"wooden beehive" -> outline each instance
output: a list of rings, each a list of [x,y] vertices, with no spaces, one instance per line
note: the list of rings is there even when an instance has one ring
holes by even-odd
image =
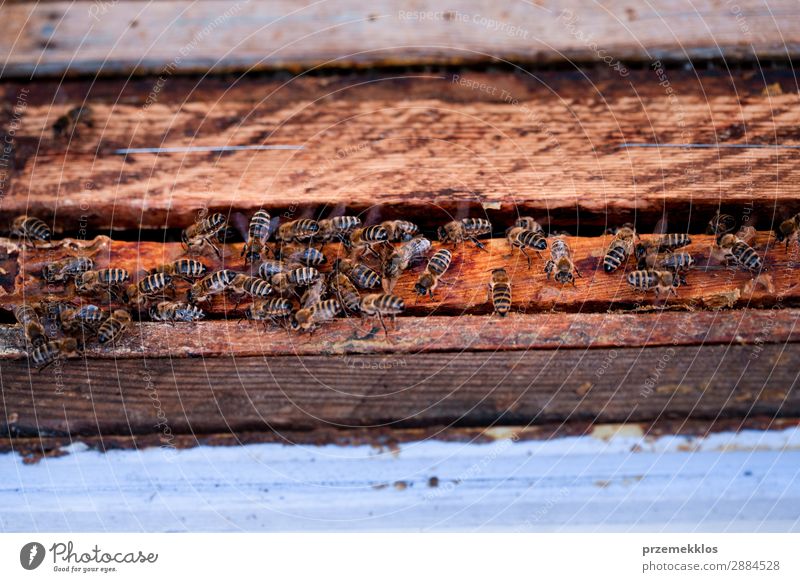
[[[625,73],[606,66],[580,41],[562,31],[548,42],[554,22],[521,12],[521,27],[539,42],[504,37],[489,47],[461,38],[464,48],[385,51],[369,44],[331,49],[337,38],[326,36],[263,59],[259,44],[245,41],[221,61],[215,60],[225,39],[260,33],[242,18],[222,23],[215,40],[173,65],[179,41],[161,40],[142,62],[131,54],[132,32],[156,39],[165,15],[121,1],[115,8],[137,21],[120,29],[121,47],[75,46],[84,26],[75,8],[14,4],[5,9],[26,20],[26,46],[9,46],[11,34],[0,35],[12,55],[3,82],[11,148],[4,158],[2,223],[23,212],[44,218],[63,236],[93,253],[98,266],[122,266],[139,277],[148,269],[183,255],[177,234],[202,212],[219,211],[240,222],[262,207],[283,219],[358,213],[366,222],[407,217],[429,234],[453,217],[486,216],[496,227],[486,253],[468,244],[458,248],[448,277],[455,284],[439,290],[436,301],[415,298],[411,289],[424,264],[407,272],[396,287],[409,309],[388,337],[360,321],[343,318],[307,337],[242,321],[230,302],[215,300],[204,323],[169,325],[143,321],[114,349],[89,345],[84,357],[37,374],[28,363],[24,341],[10,314],[15,305],[71,291],[42,285],[41,267],[66,252],[62,245],[29,250],[2,239],[2,375],[5,416],[0,419],[0,433],[20,446],[50,447],[77,436],[147,443],[164,436],[153,407],[153,393],[169,423],[170,438],[185,444],[225,433],[271,440],[273,431],[293,431],[317,442],[375,438],[404,439],[406,430],[523,425],[570,434],[591,430],[592,424],[636,422],[654,430],[707,432],[713,428],[795,423],[800,407],[796,390],[798,297],[797,248],[775,244],[774,223],[798,211],[797,81],[788,66],[753,69],[752,55],[739,45],[736,16],[715,5],[710,33],[693,20],[676,39],[659,37],[633,7],[625,14],[647,43],[635,43],[601,14],[570,5],[574,17],[606,32]],[[622,274],[601,271],[608,229],[633,221],[646,239],[659,223],[691,235],[698,267],[674,300],[634,294]],[[552,231],[566,231],[582,276],[574,288],[547,281],[538,257],[531,268],[501,235],[518,215],[534,215]],[[711,258],[706,222],[719,209],[758,229],[755,247],[764,258],[768,277],[755,282],[749,273],[724,268]],[[443,36],[442,22],[394,27],[355,5],[361,27],[382,46],[436,46]],[[506,319],[493,316],[486,298],[489,269],[502,265],[512,273],[515,309]],[[784,59],[778,35],[791,44],[800,34],[793,19],[768,23],[759,18],[752,24],[764,33],[752,48],[763,58]],[[95,113],[94,125],[67,139],[52,137],[51,125],[68,109],[88,102]],[[51,19],[50,9],[72,24],[38,47],[36,24]],[[229,243],[221,260],[206,256],[207,265],[242,270],[241,243]],[[252,66],[272,72],[257,76],[184,76],[208,68],[221,73]],[[735,64],[725,68],[703,65],[715,45]],[[199,7],[198,29],[221,8],[210,1]],[[579,72],[556,63],[557,52],[584,62]],[[320,67],[322,73],[290,76],[299,67]],[[288,27],[299,39],[308,24],[301,20]],[[71,75],[137,73],[130,78]],[[486,52],[506,62],[487,68]],[[333,258],[342,250],[332,244],[325,251]],[[674,65],[689,56],[696,66]]]

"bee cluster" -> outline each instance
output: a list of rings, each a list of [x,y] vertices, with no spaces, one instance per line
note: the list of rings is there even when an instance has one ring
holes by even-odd
[[[405,309],[405,301],[392,293],[399,278],[412,264],[428,260],[412,289],[418,296],[432,298],[453,260],[453,251],[443,247],[432,253],[432,242],[421,234],[417,225],[406,220],[392,220],[365,226],[357,216],[339,216],[318,220],[305,218],[286,222],[274,229],[271,215],[261,208],[251,217],[242,251],[246,273],[224,268],[210,273],[201,259],[186,256],[151,269],[134,284],[127,269],[112,267],[96,269],[91,257],[72,256],[45,264],[41,277],[48,283],[74,286],[75,293],[82,298],[79,304],[50,299],[33,306],[21,306],[14,312],[29,345],[32,359],[37,366],[47,366],[59,357],[76,355],[92,337],[101,345],[114,344],[130,326],[135,316],[161,322],[196,322],[206,317],[203,307],[215,296],[225,294],[238,308],[245,300],[244,318],[309,333],[344,313],[379,322],[388,335],[386,320],[394,321]],[[692,243],[688,234],[665,234],[643,241],[630,224],[616,229],[601,261],[606,274],[622,269],[634,255],[638,266],[625,277],[634,290],[673,295],[696,263],[690,254],[679,250]],[[574,285],[581,275],[573,261],[571,249],[563,236],[547,236],[542,226],[531,217],[519,217],[505,232],[510,248],[523,253],[531,269],[533,256],[550,249],[542,271],[558,283]],[[745,226],[734,234],[735,219],[719,213],[709,222],[708,233],[716,236],[711,256],[754,273],[763,269],[762,260],[751,246],[756,230]],[[221,258],[221,236],[229,227],[225,215],[213,212],[182,231],[181,241],[187,256],[211,251]],[[450,221],[436,230],[441,244],[459,245],[468,241],[486,251],[479,238],[492,235],[493,225],[484,218],[468,218]],[[489,276],[487,299],[496,314],[504,317],[512,308],[511,278],[505,268],[494,268]],[[12,234],[33,246],[51,242],[52,234],[46,223],[36,217],[22,216],[13,221]],[[800,234],[800,213],[782,223],[776,235],[779,241],[798,241]],[[322,248],[329,242],[340,242],[345,252],[334,260],[329,273],[319,269],[328,262]],[[46,318],[55,321],[65,338],[49,340],[41,320]],[[84,299],[93,300],[107,298],[106,309]]]

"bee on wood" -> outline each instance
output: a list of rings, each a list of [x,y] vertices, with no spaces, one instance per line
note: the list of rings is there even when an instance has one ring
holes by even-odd
[[[14,313],[15,318],[22,328],[25,339],[32,346],[37,347],[46,343],[48,339],[45,329],[40,320],[38,315],[34,309],[28,305],[24,304],[14,307]]]
[[[384,245],[388,243],[388,231],[381,224],[358,228],[351,232],[349,238],[344,239],[344,244],[351,252],[351,258],[357,259],[367,251],[380,259],[380,255],[373,249],[377,245]]]
[[[78,307],[62,310],[59,314],[59,319],[61,327],[66,333],[74,334],[79,332],[83,334],[94,334],[107,317],[107,313],[99,307],[93,304],[89,304]]]
[[[510,278],[507,272],[504,268],[493,269],[489,285],[488,300],[492,303],[495,314],[501,317],[505,317],[511,309],[512,299]]]
[[[735,229],[736,221],[734,217],[730,215],[717,212],[713,218],[709,221],[706,232],[708,234],[712,234],[718,236],[731,232]]]
[[[722,255],[723,260],[734,263],[742,268],[751,272],[760,272],[763,268],[763,264],[761,259],[755,250],[746,242],[736,235],[728,233],[718,238],[717,243],[717,253]]]
[[[276,236],[276,240],[280,242],[301,242],[308,241],[319,232],[319,223],[312,219],[299,219],[282,224],[278,229]]]
[[[603,263],[605,272],[609,273],[615,271],[627,261],[629,256],[633,253],[635,240],[638,236],[635,230],[630,226],[624,226],[617,229],[605,255]]]
[[[199,261],[194,259],[182,258],[168,264],[162,265],[150,271],[149,274],[164,273],[172,277],[189,281],[198,279],[203,277],[207,274],[207,269],[206,265]]]
[[[261,260],[262,253],[269,249],[266,244],[271,234],[271,216],[264,209],[259,209],[250,220],[248,230],[248,237],[247,241],[243,247],[241,255],[245,257],[245,265]]]
[[[144,277],[136,284],[129,285],[126,290],[123,296],[123,300],[137,306],[141,306],[149,300],[159,295],[163,295],[167,289],[175,290],[173,281],[171,276],[162,272],[158,272]]]
[[[341,311],[342,307],[339,301],[335,299],[329,299],[320,302],[309,307],[302,308],[296,312],[291,322],[291,328],[297,331],[313,333],[319,326],[334,319]]]
[[[679,248],[687,246],[691,243],[691,239],[686,233],[671,233],[662,235],[657,240],[653,241],[656,245],[659,252],[671,252]]]
[[[316,282],[320,277],[319,271],[312,267],[302,267],[275,274],[271,279],[271,283],[276,292],[282,296],[290,292],[294,293],[295,288],[309,286]]]
[[[265,298],[272,293],[272,287],[270,283],[260,278],[246,275],[240,273],[235,276],[229,287],[231,291],[240,296],[248,296],[261,299]],[[235,308],[239,306],[239,302],[237,301]]]
[[[34,365],[38,368],[40,372],[50,365],[63,358],[77,357],[79,355],[78,344],[75,338],[67,338],[63,339],[49,341],[35,348],[31,353],[31,359]]]
[[[274,275],[284,272],[286,270],[286,266],[282,261],[276,260],[264,260],[259,266],[257,273],[258,277],[268,281],[270,281]]]
[[[166,301],[162,301],[151,307],[149,311],[149,316],[153,321],[168,322],[192,322],[202,320],[205,316],[204,311],[198,307],[188,303]]]
[[[679,284],[679,277],[671,271],[651,270],[636,270],[627,274],[627,282],[636,290],[643,292],[653,289],[658,297],[662,293],[678,295],[675,289]]]
[[[214,213],[197,221],[193,224],[182,231],[181,240],[184,249],[190,252],[195,248],[201,249],[205,246],[210,246],[214,251],[218,257],[222,256],[221,251],[214,241],[214,239],[220,231],[227,227],[227,221],[225,216],[220,213]]]
[[[507,230],[506,235],[510,245],[519,249],[526,258],[528,263],[529,269],[532,267],[532,259],[525,249],[531,249],[539,253],[547,248],[547,241],[542,230],[528,230],[520,226],[513,226]]]
[[[291,301],[284,298],[275,297],[266,299],[253,301],[253,304],[247,307],[244,313],[245,318],[252,321],[258,321],[271,322],[276,325],[279,320],[288,317],[292,314],[293,305]]]
[[[67,137],[73,133],[77,134],[76,130],[79,124],[91,129],[94,126],[93,111],[87,104],[83,106],[77,106],[71,109],[65,114],[56,119],[52,127],[54,138],[58,138]]]
[[[476,238],[481,236],[490,235],[492,231],[492,225],[487,219],[479,218],[463,218],[465,219],[452,221],[438,228],[437,233],[440,242],[455,244],[460,244],[467,240],[469,240],[482,250],[486,250],[485,246]]]
[[[332,241],[333,239],[344,240],[349,236],[352,231],[360,227],[362,223],[361,219],[355,216],[338,216],[331,218],[325,219],[318,221],[319,229],[314,238],[324,242]]]
[[[411,262],[423,258],[427,252],[431,249],[431,242],[421,234],[408,241],[399,245],[391,254],[383,266],[383,278],[382,285],[385,292],[391,292],[400,276],[409,266]]]
[[[35,247],[37,242],[48,243],[52,241],[52,232],[49,226],[45,222],[38,218],[25,215],[21,215],[12,222],[11,233],[12,237],[16,237]]]
[[[98,330],[98,340],[100,344],[115,344],[132,323],[131,315],[128,311],[121,309],[117,309],[101,324]]]
[[[683,252],[681,253],[671,253],[659,258],[654,266],[648,266],[648,268],[665,269],[669,270],[677,274],[681,285],[687,285],[685,274],[693,267],[695,262],[690,253]]]
[[[280,249],[280,256],[282,261],[288,265],[294,265],[298,264],[310,267],[318,267],[326,263],[327,259],[321,251],[313,247],[307,247],[289,246]]]
[[[211,273],[193,284],[188,292],[187,299],[189,303],[199,303],[207,301],[213,295],[223,293],[232,283],[237,275],[237,272],[225,269]]]
[[[360,296],[357,289],[351,280],[345,274],[338,272],[334,272],[331,276],[330,284],[329,285],[330,289],[345,309],[351,312],[357,312],[360,307]]]
[[[382,286],[382,276],[364,264],[348,259],[337,259],[334,264],[334,271],[339,272],[347,276],[354,284],[363,289],[373,289]]]
[[[562,238],[555,238],[551,245],[551,258],[546,262],[544,270],[549,280],[552,273],[556,281],[563,284],[570,283],[574,286],[576,276],[581,277],[580,273],[575,266],[572,260],[571,251],[567,243]]]
[[[327,284],[325,276],[321,275],[319,279],[309,286],[305,291],[301,297],[300,303],[302,307],[309,307],[322,301],[327,291]]]
[[[60,283],[81,274],[94,268],[94,264],[93,260],[87,257],[69,257],[61,260],[48,263],[43,267],[42,274],[43,279],[50,283]]]
[[[390,242],[406,242],[418,235],[419,227],[415,224],[406,220],[389,220],[381,223],[380,226],[386,230],[388,236],[387,239]]]
[[[450,265],[452,258],[452,253],[446,249],[439,249],[430,259],[425,270],[419,277],[414,287],[414,291],[421,296],[428,295],[433,299],[435,290],[438,286],[441,276],[446,272]]]
[[[520,216],[515,222],[513,227],[521,228],[527,231],[536,232],[544,234],[544,230],[542,226],[532,217],[528,216]]]
[[[800,242],[800,213],[780,223],[778,230],[775,233],[777,242],[781,242],[785,241],[787,252],[791,242]]]
[[[102,291],[115,292],[129,280],[130,276],[127,270],[119,268],[107,268],[109,269],[94,270],[86,271],[76,276],[75,280],[76,291],[81,294],[96,293]]]
[[[401,298],[390,294],[368,294],[361,299],[360,307],[360,311],[364,317],[377,317],[386,335],[388,336],[388,331],[384,319],[386,317],[390,318],[396,330],[396,316],[405,310],[405,303]]]

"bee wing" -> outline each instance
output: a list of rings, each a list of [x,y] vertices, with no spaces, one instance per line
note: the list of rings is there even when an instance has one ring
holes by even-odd
[[[229,215],[228,224],[234,228],[242,237],[246,241],[249,229],[249,219],[245,215],[240,212],[235,212]]]
[[[666,211],[665,211],[654,227],[653,234],[666,234],[668,231],[668,222],[667,215]]]

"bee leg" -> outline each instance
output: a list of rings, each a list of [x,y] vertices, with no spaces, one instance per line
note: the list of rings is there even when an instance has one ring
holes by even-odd
[[[528,254],[523,247],[520,247],[520,250],[527,260],[529,271],[532,267],[532,259]]]
[[[488,252],[484,244],[479,241],[476,237],[469,237],[469,240],[475,244],[478,248],[486,252]]]
[[[383,316],[379,311],[378,314],[378,318],[381,325],[384,331],[386,339],[388,340],[389,339],[388,330],[384,320]]]

